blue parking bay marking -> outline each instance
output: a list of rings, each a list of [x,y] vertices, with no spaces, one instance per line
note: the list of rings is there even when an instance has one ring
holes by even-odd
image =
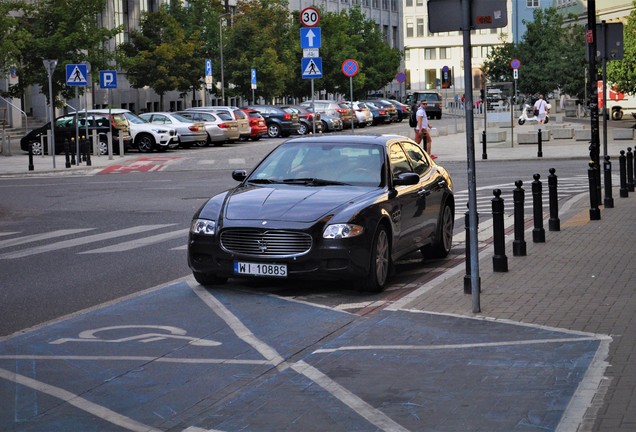
[[[177,426],[222,430],[270,429],[309,430],[320,424],[322,430],[463,430],[472,421],[485,422],[482,430],[513,430],[518,424],[553,431],[606,339],[591,334],[403,310],[383,310],[367,318],[252,291],[216,288],[209,291],[190,279],[0,341],[0,399],[0,429],[20,430],[31,429],[68,430],[109,429],[120,421],[130,430],[177,430]],[[28,388],[53,398],[35,397],[15,388]],[[15,418],[16,410],[20,412],[20,423]]]

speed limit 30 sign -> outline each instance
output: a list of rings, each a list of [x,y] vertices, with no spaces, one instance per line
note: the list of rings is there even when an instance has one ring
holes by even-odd
[[[318,25],[320,20],[320,13],[317,8],[311,7],[307,7],[301,11],[300,18],[302,25],[306,27],[314,27]]]

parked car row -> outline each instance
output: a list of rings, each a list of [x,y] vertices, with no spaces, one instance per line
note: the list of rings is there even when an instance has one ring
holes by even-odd
[[[76,135],[81,138],[96,135],[98,154],[103,155],[108,153],[108,131],[113,135],[113,151],[118,154],[120,137],[125,151],[135,149],[141,152],[163,151],[179,147],[188,148],[195,146],[220,146],[240,140],[258,140],[265,135],[272,138],[313,133],[335,132],[352,127],[363,127],[401,121],[409,116],[410,107],[393,100],[385,99],[369,99],[351,103],[342,101],[320,100],[307,101],[299,105],[250,105],[246,107],[226,106],[213,106],[195,107],[176,112],[154,112],[137,115],[126,109],[97,109],[68,114],[57,118],[55,122],[55,152],[59,154],[65,152],[65,143],[74,144]],[[21,139],[21,149],[28,152],[30,147],[35,155],[49,153],[46,136],[51,127],[49,123],[32,131]]]

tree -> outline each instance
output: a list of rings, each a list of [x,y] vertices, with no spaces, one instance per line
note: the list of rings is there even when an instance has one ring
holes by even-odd
[[[619,91],[633,94],[636,93],[636,0],[633,3],[634,8],[628,17],[623,29],[624,37],[624,58],[621,60],[615,60],[607,62],[607,76],[608,82],[616,85]]]
[[[535,9],[532,22],[525,22],[527,30],[519,46],[519,55],[522,65],[520,70],[519,89],[528,94],[540,93],[547,94],[556,89],[561,89],[574,96],[581,96],[584,91],[585,67],[585,43],[583,26],[576,24],[564,25],[564,18],[555,7],[543,9],[539,8]]]
[[[565,24],[564,18],[554,7],[543,9],[539,8],[535,9],[532,22],[524,21],[527,29],[520,44],[506,43],[494,48],[482,66],[490,82],[512,81],[512,71],[509,62],[514,58],[520,59],[521,65],[519,71],[518,90],[522,93],[531,94],[542,93],[546,95],[557,89],[573,96],[582,98],[585,87],[585,42],[583,25],[575,24]]]
[[[130,32],[130,41],[119,46],[120,59],[122,66],[127,70],[129,82],[133,88],[151,87],[160,97],[160,105],[163,110],[163,96],[166,92],[176,90],[185,93],[199,82],[203,65],[199,58],[197,47],[201,45],[197,32],[192,33],[188,39],[182,26],[170,12],[170,7],[163,5],[157,12],[145,13],[142,17],[139,30]]]
[[[54,72],[52,79],[54,99],[60,93],[67,98],[73,97],[75,89],[67,86],[64,64],[87,63],[91,65],[92,74],[96,75],[99,70],[108,67],[113,55],[105,48],[106,42],[120,32],[122,28],[106,29],[98,24],[96,17],[104,11],[106,0],[44,0],[36,3],[30,7],[23,9],[23,14],[17,17],[22,34],[29,36],[28,47],[20,50],[17,60],[16,70],[20,78],[18,84],[11,86],[8,92],[15,97],[21,96],[26,88],[32,85],[38,85],[43,89],[48,89],[48,76],[43,65],[43,59],[58,59],[58,65]],[[48,98],[48,91],[44,92]],[[80,86],[79,91],[84,91]]]
[[[4,1],[0,3],[0,73],[5,74],[11,69],[16,67],[19,62],[21,54],[28,45],[30,38],[27,30],[21,26],[18,17],[23,14],[28,7],[24,2],[18,1]]]
[[[286,84],[289,77],[298,77],[300,67],[293,54],[294,42],[299,40],[297,34],[292,34],[290,15],[287,0],[249,0],[238,4],[237,13],[234,17],[234,24],[227,34],[227,46],[224,42],[225,69],[233,88],[230,92],[251,100],[251,68],[257,69],[258,85],[258,94],[268,101],[286,94]]]

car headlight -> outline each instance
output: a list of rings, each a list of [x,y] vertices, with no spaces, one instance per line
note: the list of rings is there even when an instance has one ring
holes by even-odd
[[[194,234],[210,235],[214,235],[216,230],[216,222],[211,220],[203,219],[195,219],[192,223],[190,231]]]
[[[326,227],[323,233],[323,238],[339,239],[344,238],[349,238],[354,237],[360,235],[364,232],[364,228],[362,226],[351,224],[334,224]]]
[[[164,134],[168,132],[169,131],[165,129],[153,128],[152,131],[158,134]]]

